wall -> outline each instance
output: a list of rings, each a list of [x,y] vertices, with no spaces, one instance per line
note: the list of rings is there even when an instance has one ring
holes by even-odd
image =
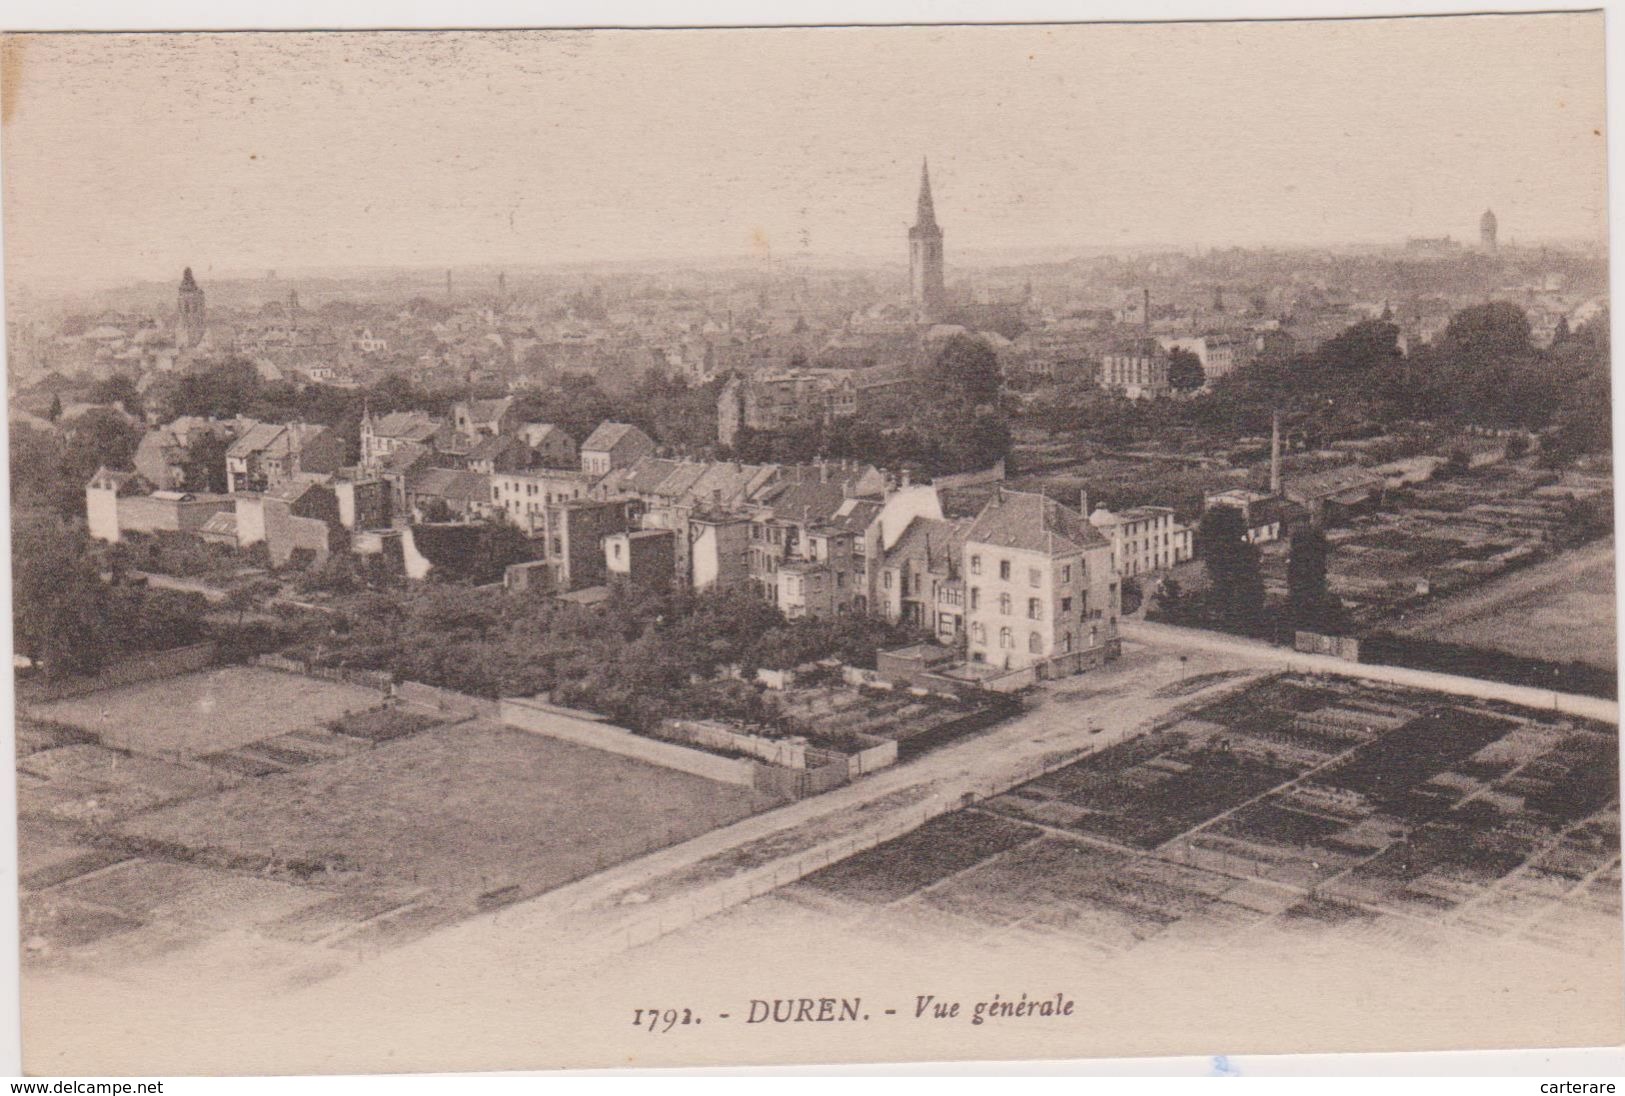
[[[393,694],[397,699],[446,712],[453,712],[468,716],[494,718],[501,714],[500,702],[409,681],[394,684]]]
[[[120,541],[120,533],[117,491],[109,489],[86,487],[86,502],[88,530],[91,537],[112,543]]]
[[[109,664],[98,675],[62,679],[52,682],[41,681],[36,688],[28,689],[31,700],[49,700],[82,695],[119,686],[195,672],[212,664],[216,654],[216,644],[210,640],[203,643],[121,659]]]
[[[188,532],[196,531],[216,513],[233,511],[234,501],[224,496],[202,496],[190,501],[155,499],[149,496],[134,495],[119,498],[117,502],[118,523],[121,531],[148,532],[162,530]]]
[[[262,542],[266,539],[264,508],[263,496],[243,494],[235,497],[235,509],[239,548]]]
[[[662,721],[659,733],[661,738],[708,748],[744,753],[778,766],[799,769],[807,768],[808,745],[803,739],[775,739],[736,731],[722,724],[704,720],[689,720],[669,719]]]
[[[748,759],[731,759],[637,735],[628,730],[599,720],[590,714],[555,706],[534,700],[504,699],[499,704],[500,717],[505,724],[523,730],[728,784],[754,787],[756,764]]]
[[[294,516],[288,504],[281,500],[268,498],[263,501],[265,536],[270,561],[273,566],[280,566],[288,562],[296,550],[304,549],[314,553],[317,563],[324,562],[330,553],[330,528],[327,522],[316,518]]]
[[[1360,648],[1359,640],[1352,637],[1329,636],[1301,630],[1294,633],[1294,648],[1301,652],[1331,656],[1355,662],[1360,662],[1359,652]]]
[[[741,519],[736,521],[696,522],[690,526],[695,532],[690,554],[693,587],[698,592],[735,589],[749,583],[749,522]]]

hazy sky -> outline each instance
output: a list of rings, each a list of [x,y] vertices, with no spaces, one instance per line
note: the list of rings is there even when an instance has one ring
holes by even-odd
[[[903,258],[921,156],[929,156],[948,252],[1053,246],[1360,242],[1423,234],[1473,238],[1483,208],[1496,210],[1504,240],[1598,235],[1605,230],[1603,16],[1594,14],[1366,21],[1055,27],[735,31],[31,36],[7,39],[4,73],[5,254],[8,279],[57,288],[68,278],[172,277],[182,268],[251,271],[335,265],[513,263],[656,257],[856,253]]]

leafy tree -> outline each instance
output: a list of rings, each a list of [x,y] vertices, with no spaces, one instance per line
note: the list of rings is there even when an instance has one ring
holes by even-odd
[[[943,386],[946,394],[953,395],[974,406],[996,402],[1000,390],[1001,376],[996,352],[983,341],[966,335],[956,335],[947,342],[932,364],[931,379]]]
[[[1171,387],[1179,391],[1194,391],[1201,388],[1206,382],[1206,376],[1198,356],[1193,352],[1180,348],[1175,348],[1169,352],[1169,382]]]
[[[92,387],[89,398],[92,403],[116,404],[123,407],[129,414],[139,417],[144,413],[144,401],[136,386],[135,382],[128,374],[116,373],[98,382]]]
[[[1327,579],[1330,546],[1323,532],[1316,527],[1299,529],[1291,539],[1287,576],[1289,620],[1294,628],[1328,634],[1340,631],[1343,625],[1341,604],[1330,592]]]
[[[1205,598],[1213,623],[1223,630],[1246,634],[1258,632],[1264,606],[1264,591],[1258,548],[1246,540],[1246,526],[1240,509],[1215,505],[1204,512],[1196,532],[1195,545],[1197,556],[1204,562],[1211,586]]]
[[[12,556],[14,635],[17,649],[51,676],[97,672],[112,652],[108,591],[84,547],[84,538],[53,517],[21,522],[13,527]]]

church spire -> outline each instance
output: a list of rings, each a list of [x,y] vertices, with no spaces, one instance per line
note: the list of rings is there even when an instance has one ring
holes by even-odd
[[[928,164],[928,160],[922,159],[922,167],[921,182],[917,205],[916,228],[935,228],[936,224],[934,212],[934,205],[931,191]]]

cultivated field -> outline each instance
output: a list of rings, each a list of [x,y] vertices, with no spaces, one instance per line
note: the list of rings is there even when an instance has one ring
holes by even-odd
[[[680,841],[772,805],[759,793],[492,724],[468,723],[436,728],[335,760],[253,780],[222,792],[131,818],[119,830],[131,840],[195,852],[200,858],[250,864],[266,857],[301,866],[323,882],[363,896],[358,907],[332,911],[338,919],[389,909],[391,896],[410,895],[410,907],[369,933],[388,942],[481,909],[528,897],[659,846]]]
[[[403,942],[481,910],[526,898],[623,860],[736,820],[775,802],[758,793],[488,723],[442,723],[446,716],[409,706],[383,706],[376,692],[268,671],[238,669],[166,681],[45,706],[52,722],[23,719],[18,765],[24,951],[31,963],[117,963],[206,946],[218,933],[245,932],[283,968],[317,944],[373,950]],[[137,753],[97,743],[81,727],[99,728],[105,710],[108,723],[128,728]],[[182,731],[175,727],[206,701],[215,718]]]
[[[1525,657],[1557,661],[1576,661],[1612,670],[1617,664],[1614,539],[1610,538],[1494,581],[1406,619],[1396,632],[1450,643],[1499,650]]]
[[[96,736],[104,745],[137,753],[182,760],[227,750],[319,724],[381,703],[376,690],[250,667],[231,666],[127,686],[34,706],[31,713],[41,719],[77,726]]]
[[[1483,936],[1584,955],[1619,945],[1620,877],[1617,731],[1613,726],[1361,683],[1282,678],[1203,708],[1156,734],[1124,743],[816,873],[777,895],[848,920],[888,939],[919,932],[1095,954],[1184,941],[1207,947],[1239,934],[1275,931],[1362,935],[1422,947]]]
[[[1503,574],[1530,563],[1551,548],[1552,538],[1561,538],[1576,500],[1591,499],[1612,490],[1609,477],[1575,471],[1559,473],[1508,462],[1391,493],[1381,512],[1356,518],[1346,526],[1331,529],[1330,587],[1349,607],[1358,625],[1385,628],[1409,624],[1421,613],[1450,612],[1450,597],[1473,595]],[[1266,545],[1263,563],[1267,585],[1276,595],[1285,596],[1288,544],[1284,541]],[[1578,656],[1561,652],[1537,656],[1561,661]]]

